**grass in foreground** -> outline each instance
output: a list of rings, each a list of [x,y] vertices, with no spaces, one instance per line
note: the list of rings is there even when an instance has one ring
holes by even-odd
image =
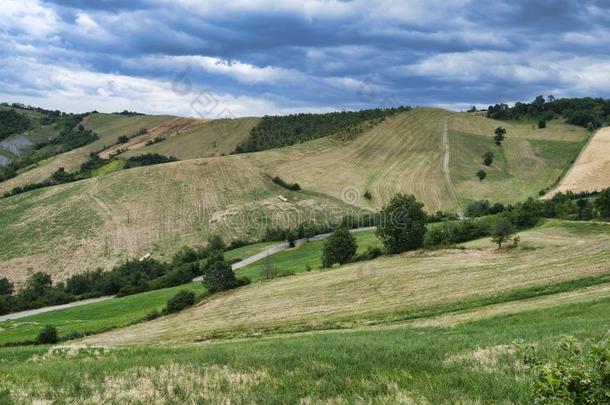
[[[46,347],[0,349],[0,403],[27,403],[36,400],[87,403],[228,403],[404,403],[532,403],[530,386],[532,371],[524,365],[511,343],[520,339],[535,344],[542,353],[549,355],[562,335],[575,335],[579,337],[600,337],[609,327],[607,315],[610,310],[610,297],[595,301],[568,305],[482,320],[449,328],[420,328],[396,327],[359,331],[304,334],[180,347],[88,348],[50,349]]]

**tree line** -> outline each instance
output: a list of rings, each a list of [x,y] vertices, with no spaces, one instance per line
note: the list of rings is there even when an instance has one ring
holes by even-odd
[[[257,125],[251,129],[249,138],[244,142],[236,147],[233,153],[242,153],[259,151],[291,145],[339,133],[347,133],[354,132],[355,128],[368,121],[384,118],[401,112],[410,110],[410,107],[400,106],[402,107],[384,109],[380,108],[357,111],[350,111],[334,112],[321,114],[305,113],[282,116],[264,116]]]
[[[489,118],[504,120],[515,120],[532,119],[538,122],[538,127],[542,128],[546,127],[546,121],[558,118],[564,118],[567,123],[583,127],[593,130],[602,126],[610,123],[610,101],[602,98],[566,98],[556,99],[551,94],[547,97],[540,95],[535,98],[532,102],[528,103],[517,102],[514,106],[510,107],[506,104],[496,104],[488,107],[487,116]]]

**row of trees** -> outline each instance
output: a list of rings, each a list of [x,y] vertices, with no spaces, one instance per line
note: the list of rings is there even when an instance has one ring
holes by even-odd
[[[204,281],[210,291],[218,291],[244,284],[243,280],[233,283],[225,273],[231,270],[231,265],[225,261],[222,253],[226,247],[219,235],[209,240],[205,247],[194,248],[184,247],[174,255],[170,262],[161,262],[153,259],[143,260],[130,260],[121,264],[108,271],[96,270],[73,275],[64,282],[54,284],[50,276],[42,271],[32,275],[21,290],[17,291],[7,278],[0,279],[0,314],[66,303],[82,299],[108,295],[124,296],[152,290],[177,286],[190,282],[199,275],[204,275]]]
[[[251,130],[249,138],[243,143],[237,146],[233,153],[242,153],[266,150],[300,143],[318,138],[340,133],[350,133],[355,128],[368,121],[381,119],[403,111],[407,111],[411,108],[402,106],[395,108],[381,109],[381,108],[357,111],[348,111],[319,114],[302,113],[283,116],[264,116],[256,126]]]
[[[610,123],[610,100],[606,100],[601,98],[570,98],[556,99],[551,95],[546,98],[541,95],[535,98],[531,103],[524,103],[518,102],[512,108],[505,104],[497,104],[489,107],[486,114],[489,118],[509,120],[533,119],[538,122],[538,127],[542,128],[546,127],[546,121],[561,117],[565,118],[568,123],[580,126],[585,127],[591,130]]]
[[[558,193],[550,200],[538,200],[531,198],[523,202],[506,206],[500,203],[490,204],[489,200],[480,200],[471,202],[465,209],[465,216],[473,218],[505,212],[520,219],[515,223],[520,226],[527,226],[534,220],[530,218],[555,218],[567,220],[587,221],[596,219],[604,221],[610,221],[610,187],[599,192],[569,193]],[[525,224],[523,218],[528,218]]]

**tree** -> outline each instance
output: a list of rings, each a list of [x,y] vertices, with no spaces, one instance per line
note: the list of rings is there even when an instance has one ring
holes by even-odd
[[[219,252],[217,251],[223,252],[226,247],[226,246],[221,236],[217,234],[216,234],[212,236],[208,242],[208,249],[212,252]]]
[[[506,129],[502,127],[497,127],[494,132],[495,134],[494,138],[496,145],[500,146],[502,142],[505,138],[506,133]]]
[[[426,229],[426,220],[427,216],[423,209],[423,204],[417,201],[414,196],[410,195],[398,194],[390,200],[387,206],[384,207],[381,212],[381,222],[377,229],[376,234],[382,242],[389,253],[393,254],[400,253],[405,251],[417,249],[423,246]]]
[[[544,120],[540,120],[538,123],[538,127],[539,129],[543,129],[546,128],[546,121]]]
[[[224,260],[222,253],[218,253],[209,257],[203,272],[203,284],[206,289],[211,292],[218,292],[238,287],[241,283],[236,277],[230,264]]]
[[[485,179],[487,174],[484,170],[480,170],[478,171],[477,171],[476,175],[481,181]]]
[[[123,136],[118,137],[116,143],[119,144],[123,144],[129,142],[129,137],[125,135],[121,135]]]
[[[493,152],[488,152],[483,155],[483,162],[486,166],[490,166],[493,162],[494,154]]]
[[[340,226],[331,234],[324,244],[322,262],[323,267],[330,267],[336,263],[342,265],[349,262],[355,255],[357,248],[356,240],[346,227]]]
[[[498,244],[499,249],[503,248],[502,247],[502,243],[506,241],[511,237],[514,232],[514,227],[508,218],[500,217],[496,222],[492,230],[492,241]]]
[[[605,221],[610,221],[610,187],[603,190],[598,196],[595,202],[595,207],[597,211],[597,214],[599,218]]]
[[[488,200],[477,200],[469,203],[466,208],[464,213],[466,217],[479,217],[484,216],[490,214],[490,204]]]
[[[297,231],[291,229],[286,232],[286,239],[288,243],[290,248],[296,247],[295,246],[296,241],[298,237]]]
[[[0,296],[3,295],[11,295],[14,291],[14,286],[8,279],[4,277],[5,278],[0,278]]]
[[[189,290],[180,290],[178,293],[168,300],[165,308],[163,311],[164,314],[168,314],[178,312],[190,306],[194,305],[196,301],[196,297],[194,292]]]
[[[48,325],[39,331],[36,340],[37,344],[53,344],[57,343],[59,339],[58,336],[57,330],[54,326]]]

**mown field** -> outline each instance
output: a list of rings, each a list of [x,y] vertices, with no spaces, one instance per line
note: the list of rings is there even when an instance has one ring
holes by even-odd
[[[85,342],[92,344],[123,344],[192,342],[218,337],[246,336],[269,332],[355,327],[359,325],[415,319],[458,310],[464,310],[477,307],[606,284],[591,291],[588,295],[607,296],[608,268],[610,235],[607,224],[567,224],[551,222],[545,226],[520,234],[523,246],[506,251],[498,251],[489,240],[467,245],[462,249],[427,251],[387,257],[371,261],[352,264],[335,269],[308,272],[267,282],[255,283],[237,290],[215,295],[192,308],[175,315],[88,338]]]
[[[402,325],[355,330],[297,334],[183,346],[90,347],[51,348],[46,346],[0,349],[0,402],[10,404],[55,401],[59,403],[230,403],[387,403],[533,403],[531,386],[533,373],[513,345],[516,340],[534,344],[541,356],[551,358],[555,355],[558,341],[565,335],[599,339],[609,328],[610,299],[606,297],[576,303],[556,304],[552,307],[487,318],[448,327],[415,327]]]
[[[355,211],[343,202],[313,193],[288,191],[272,183],[266,175],[245,160],[215,158],[204,160],[192,160],[120,171],[109,175],[53,187],[0,200],[2,231],[0,239],[0,273],[16,281],[24,281],[29,269],[44,269],[60,279],[76,272],[93,269],[97,267],[108,268],[120,261],[150,253],[161,259],[169,258],[182,245],[196,246],[204,243],[212,233],[220,233],[227,238],[259,238],[269,226],[292,226],[309,220],[320,222],[339,217],[344,213]],[[280,200],[278,195],[284,195],[287,201]]]
[[[431,108],[419,108],[390,117],[350,140],[331,136],[289,147],[249,154],[186,160],[170,164],[126,170],[113,163],[98,170],[98,177],[0,200],[3,230],[0,247],[0,273],[18,282],[23,281],[31,270],[44,268],[59,278],[99,266],[108,268],[120,261],[149,253],[168,258],[179,246],[201,244],[212,232],[220,232],[226,237],[256,238],[262,234],[267,225],[284,226],[311,219],[318,222],[333,220],[354,209],[378,209],[398,192],[413,193],[431,212],[440,209],[459,212],[471,199],[488,198],[506,203],[537,195],[540,189],[550,186],[565,169],[584,141],[584,130],[552,121],[544,131],[534,129],[527,123],[504,123],[472,115]],[[187,158],[224,153],[245,136],[256,118],[205,122],[163,142],[126,153],[161,152]],[[119,135],[162,124],[175,118],[168,116],[125,116],[95,113],[87,118],[85,125],[98,133],[102,139],[83,148],[56,157],[43,165],[0,185],[8,190],[31,175],[28,182],[48,176],[50,169],[80,164],[88,152],[112,144]],[[481,182],[473,175],[481,166],[482,154],[490,148],[496,152],[496,159],[485,181]],[[288,182],[298,181],[304,191],[291,192],[271,183],[271,177],[278,175]],[[499,125],[507,126],[507,139],[502,149],[493,146],[493,129]],[[364,190],[370,191],[372,199],[363,198]],[[280,201],[280,194],[289,202]]]

